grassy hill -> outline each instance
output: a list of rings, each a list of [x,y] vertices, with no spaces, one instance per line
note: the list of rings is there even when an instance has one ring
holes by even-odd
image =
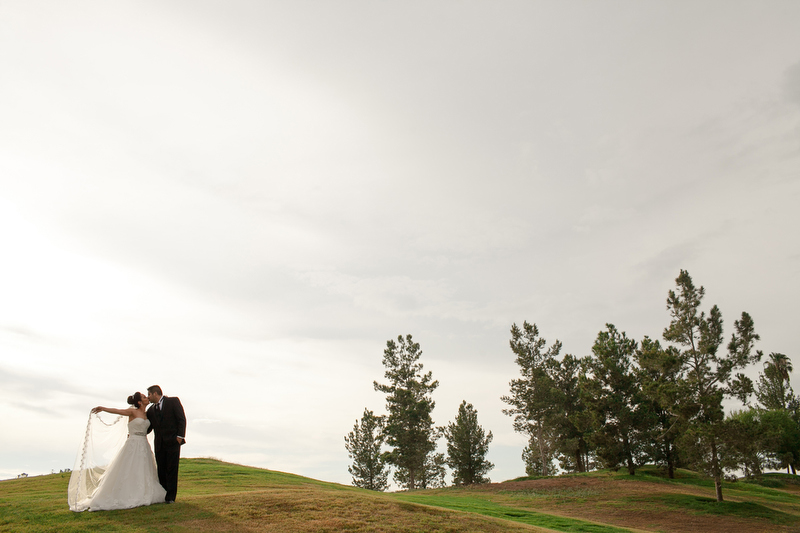
[[[313,531],[458,532],[557,531],[594,533],[647,532],[800,532],[800,485],[794,477],[780,474],[767,476],[761,484],[740,482],[724,484],[726,502],[719,504],[713,500],[713,483],[689,472],[681,471],[677,480],[666,480],[654,469],[644,469],[634,477],[621,473],[602,472],[540,479],[525,478],[482,486],[384,494],[283,473],[231,464],[211,459],[182,459],[178,502],[174,505],[157,505],[121,511],[73,513],[67,509],[66,496],[69,474],[56,474],[0,482],[0,531],[28,533],[47,531],[72,532],[97,531],[142,532],[278,532]]]

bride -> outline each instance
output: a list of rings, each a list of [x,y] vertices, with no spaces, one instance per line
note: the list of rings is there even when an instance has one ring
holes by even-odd
[[[146,395],[137,392],[127,398],[127,403],[132,406],[127,409],[117,409],[98,406],[92,409],[83,444],[70,477],[68,499],[70,510],[78,512],[87,510],[91,511],[124,509],[165,502],[166,490],[159,484],[155,460],[146,436],[150,424],[145,411],[149,402]],[[119,415],[113,422],[106,422],[98,415],[103,412]],[[121,422],[126,415],[128,419],[126,439]]]

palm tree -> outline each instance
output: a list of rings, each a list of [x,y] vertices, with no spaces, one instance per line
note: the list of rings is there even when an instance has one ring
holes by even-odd
[[[773,352],[769,354],[770,361],[766,362],[764,366],[770,366],[774,368],[777,375],[784,381],[789,381],[791,372],[794,370],[790,359],[784,354]]]
[[[764,371],[762,375],[759,379],[759,384],[757,396],[764,407],[770,409],[786,409],[789,397],[792,393],[790,382],[790,375],[793,370],[791,360],[784,354],[773,352],[769,354],[769,360],[764,363]]]

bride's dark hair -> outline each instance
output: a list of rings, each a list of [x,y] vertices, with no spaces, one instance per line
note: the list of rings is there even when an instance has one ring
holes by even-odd
[[[143,395],[139,392],[135,392],[135,393],[127,398],[127,403],[137,408],[137,410],[140,406],[142,401]]]

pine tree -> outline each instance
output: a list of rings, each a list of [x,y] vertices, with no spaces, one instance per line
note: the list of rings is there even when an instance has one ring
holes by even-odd
[[[483,476],[495,466],[485,459],[489,444],[493,438],[491,431],[487,434],[478,423],[477,412],[472,405],[463,400],[454,423],[450,423],[444,430],[444,434],[447,440],[447,464],[453,471],[453,481],[455,485],[464,485],[489,482],[488,478]]]
[[[761,352],[752,353],[754,344],[760,337],[755,333],[752,319],[746,312],[734,324],[735,331],[728,346],[728,356],[717,353],[723,341],[723,324],[721,312],[716,305],[711,308],[708,317],[699,308],[705,293],[704,287],[696,288],[688,272],[682,270],[676,281],[678,292],[670,290],[666,305],[672,317],[670,324],[664,331],[664,339],[684,347],[680,357],[687,395],[682,399],[684,416],[689,416],[689,426],[683,440],[694,456],[695,463],[710,473],[714,478],[717,501],[723,501],[722,488],[722,463],[719,453],[719,444],[724,416],[722,401],[725,396],[736,397],[745,403],[753,388],[752,381],[741,373],[733,375],[734,371],[760,359]]]
[[[514,431],[529,435],[530,445],[538,447],[537,454],[542,470],[539,474],[545,476],[553,474],[550,468],[555,448],[547,437],[553,435],[555,423],[554,419],[561,410],[556,402],[556,389],[553,376],[559,364],[556,358],[561,350],[561,343],[557,340],[546,350],[546,340],[540,337],[538,327],[525,321],[521,330],[516,324],[512,324],[510,346],[516,356],[516,362],[520,368],[521,378],[510,381],[511,395],[501,397],[502,401],[510,405],[510,409],[504,409],[503,413],[514,417]]]
[[[642,406],[644,400],[632,366],[632,360],[638,346],[634,340],[627,338],[624,332],[619,332],[614,325],[608,323],[606,331],[600,331],[592,348],[593,356],[589,364],[593,378],[587,384],[585,400],[593,417],[595,431],[592,437],[596,452],[607,468],[615,469],[624,464],[630,475],[634,475],[637,468],[642,464],[647,456],[645,452],[647,412]]]
[[[384,430],[387,444],[394,448],[384,456],[388,462],[396,466],[394,478],[400,485],[408,489],[420,488],[422,482],[429,486],[436,478],[436,472],[432,474],[431,460],[435,467],[436,455],[431,456],[436,448],[437,432],[433,425],[431,413],[436,403],[429,396],[438,386],[438,381],[433,381],[431,371],[423,375],[423,366],[419,361],[422,352],[419,344],[414,342],[411,335],[404,337],[398,335],[397,342],[390,339],[384,352],[383,364],[386,369],[384,374],[390,384],[381,384],[374,382],[374,389],[386,394],[386,406],[388,413]]]
[[[586,395],[584,391],[588,381],[586,376],[590,358],[578,358],[567,353],[555,368],[552,374],[553,384],[551,391],[555,408],[551,416],[551,437],[545,435],[544,442],[550,438],[555,448],[560,468],[567,472],[585,472],[590,470],[594,451],[590,449],[589,438],[592,433],[592,420],[584,399]],[[538,454],[529,453],[529,458],[538,457]],[[523,459],[529,464],[523,451]],[[556,471],[552,467],[548,471]]]
[[[388,489],[387,477],[389,472],[381,450],[384,439],[382,432],[384,421],[383,417],[375,416],[372,411],[365,409],[360,422],[357,420],[352,431],[345,437],[345,445],[353,464],[348,467],[348,471],[353,477],[353,486],[374,490],[381,491]]]
[[[643,394],[649,404],[648,410],[653,418],[651,427],[652,435],[652,448],[651,455],[655,463],[666,464],[669,479],[675,479],[675,470],[680,464],[680,455],[676,443],[684,432],[689,415],[683,416],[680,409],[682,405],[681,399],[686,397],[689,393],[683,378],[682,357],[678,349],[674,347],[662,348],[658,340],[653,340],[645,335],[635,356],[638,365],[637,380],[641,386]]]

